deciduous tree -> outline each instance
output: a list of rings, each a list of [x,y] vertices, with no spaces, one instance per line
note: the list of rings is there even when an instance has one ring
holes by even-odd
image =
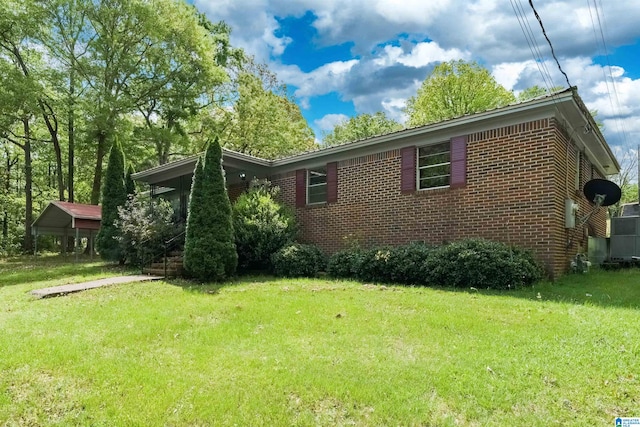
[[[367,138],[378,135],[394,132],[402,129],[402,125],[394,120],[387,117],[384,112],[378,112],[374,114],[362,114],[355,116],[344,122],[337,124],[331,132],[324,136],[323,141],[323,145],[335,145]]]
[[[484,111],[504,106],[515,101],[514,94],[497,83],[489,71],[475,62],[468,62],[461,60],[455,60],[438,64],[422,84],[416,96],[409,98],[405,112],[409,115],[408,126],[418,126]]]
[[[216,99],[213,103],[214,108],[203,121],[209,133],[219,134],[224,142],[224,147],[247,154],[272,159],[306,151],[314,147],[315,137],[294,100],[288,93],[286,86],[280,83],[274,74],[263,65],[255,63],[251,57],[235,57],[228,68],[233,80],[212,95]]]

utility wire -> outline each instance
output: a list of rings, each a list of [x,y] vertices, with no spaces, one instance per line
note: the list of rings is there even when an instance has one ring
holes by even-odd
[[[529,4],[533,11],[536,18],[537,19],[542,30],[542,32],[550,47],[552,55],[556,62],[559,69],[564,76],[569,87],[573,87],[570,83],[567,75],[562,68],[556,55],[552,44],[547,34],[541,19],[538,13],[533,4],[533,0],[529,0]]]
[[[606,25],[604,14],[601,3],[599,8],[596,0],[592,0],[597,20],[597,25],[604,55],[606,59],[606,67],[602,66],[602,70],[604,79],[610,104],[615,115],[620,115],[621,107],[615,80],[613,76],[611,63],[605,37]],[[625,146],[628,145],[627,133],[623,123],[618,117],[615,121],[618,132],[621,134]],[[599,46],[598,33],[596,26],[596,22],[593,15],[590,0],[587,0],[590,15],[595,37],[596,45]],[[610,93],[613,92],[615,103]],[[611,89],[609,86],[609,78],[611,83]],[[605,69],[608,71],[608,79]]]
[[[541,75],[544,85],[546,88],[548,93],[552,93],[553,82],[550,74],[537,43],[534,35],[523,8],[522,4],[517,0],[510,0],[513,9],[526,40],[536,65]]]

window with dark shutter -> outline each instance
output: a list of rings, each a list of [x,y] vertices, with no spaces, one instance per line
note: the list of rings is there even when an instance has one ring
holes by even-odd
[[[451,139],[451,153],[450,157],[451,161],[451,180],[450,184],[452,188],[462,187],[466,185],[466,173],[467,167],[466,163],[467,136],[459,136]]]
[[[442,143],[429,145],[418,149],[418,189],[440,188],[450,186],[451,169],[450,152],[450,142]]]
[[[416,146],[411,146],[409,147],[405,147],[401,149],[401,193],[412,193],[416,188]]]
[[[327,200],[326,198],[327,203],[333,203],[337,202],[338,195],[337,192],[337,162],[331,162],[333,163],[328,163],[326,168],[327,174]]]
[[[318,167],[320,168],[309,169],[307,176],[307,204],[312,204],[327,203],[327,167]]]
[[[296,207],[304,207],[306,203],[306,185],[305,181],[306,175],[306,170],[302,169],[296,171]]]

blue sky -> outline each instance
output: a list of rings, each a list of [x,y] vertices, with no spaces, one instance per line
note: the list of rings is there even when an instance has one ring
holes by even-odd
[[[232,43],[265,62],[291,90],[318,139],[338,122],[356,114],[382,111],[399,122],[404,122],[403,108],[407,98],[414,95],[422,81],[439,62],[455,59],[474,60],[488,68],[499,83],[516,93],[535,84],[546,86],[540,68],[548,70],[547,84],[567,87],[566,81],[558,69],[527,0],[195,0],[194,4],[213,21],[225,20],[232,28]],[[598,119],[605,123],[605,137],[617,153],[630,153],[640,142],[640,1],[586,0],[533,0],[563,69],[589,108],[598,110]],[[534,36],[526,39],[522,26]],[[534,58],[530,45],[541,55]]]

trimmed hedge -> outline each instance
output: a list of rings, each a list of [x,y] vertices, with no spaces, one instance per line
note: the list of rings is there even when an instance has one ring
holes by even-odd
[[[426,285],[428,280],[428,275],[423,263],[433,249],[430,245],[420,242],[415,242],[406,245],[394,247],[381,247],[364,250],[359,248],[347,249],[335,253],[329,258],[327,270],[328,274],[335,278],[353,278],[363,281],[379,283],[394,283],[410,285]]]
[[[502,289],[508,289],[531,284],[542,277],[542,269],[529,252],[518,248],[512,248],[504,244],[480,239],[471,239],[436,247],[432,247],[424,243],[415,243],[394,247],[381,247],[364,250],[359,248],[347,249],[334,253],[328,260],[327,273],[334,278],[351,278],[366,282],[403,284],[408,285],[429,285]]]
[[[320,271],[324,270],[326,263],[326,257],[318,247],[313,245],[295,243],[282,248],[272,255],[271,260],[273,270],[275,275],[283,277],[315,277]]]
[[[357,277],[360,266],[363,251],[358,248],[354,248],[350,249],[347,249],[336,252],[329,257],[327,264],[327,272],[331,277],[338,278],[344,278],[348,279]]]
[[[429,273],[430,283],[442,286],[486,288],[499,289],[509,289],[532,284],[542,277],[542,269],[529,252],[516,248],[511,248],[504,244],[481,239],[471,239],[448,244],[433,251],[426,261],[425,266]]]

